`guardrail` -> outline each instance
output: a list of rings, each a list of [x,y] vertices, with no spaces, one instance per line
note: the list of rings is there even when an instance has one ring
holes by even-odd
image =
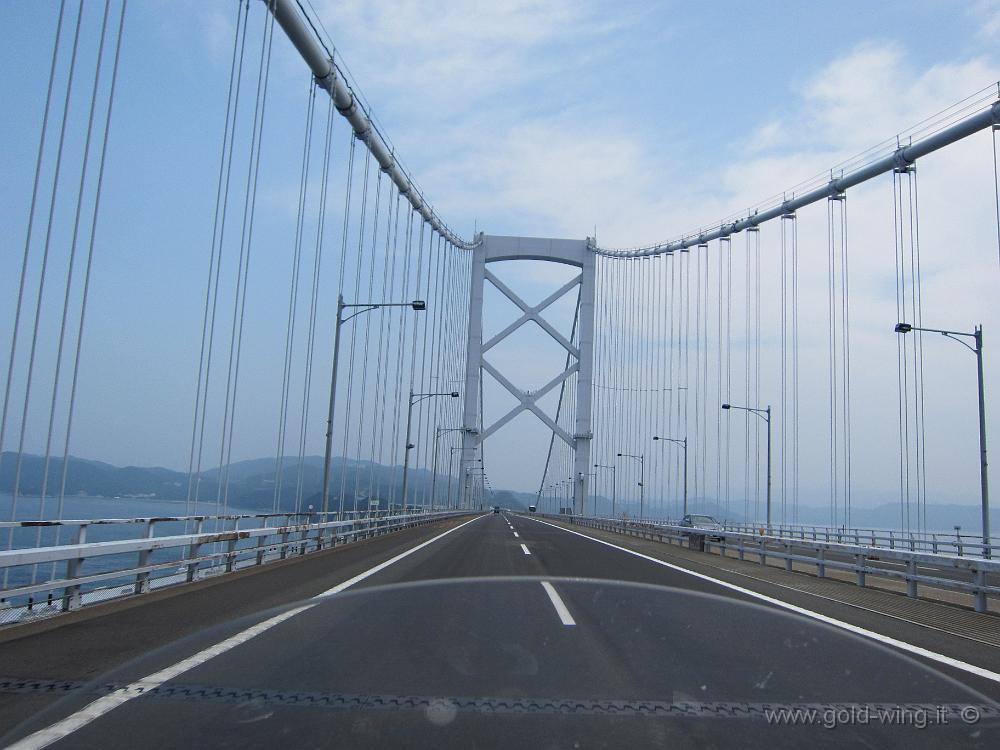
[[[561,515],[550,517],[574,524],[662,542],[683,544],[702,551],[712,552],[714,547],[723,556],[732,550],[741,561],[751,554],[762,565],[766,565],[768,557],[783,560],[785,569],[791,572],[796,562],[815,566],[817,577],[824,578],[830,569],[854,572],[856,585],[866,587],[869,577],[906,581],[906,596],[917,597],[919,585],[970,594],[976,612],[987,612],[987,596],[1000,596],[1000,588],[986,577],[1000,575],[1000,562],[984,558],[913,551],[844,543],[719,530],[702,529],[665,524]],[[898,563],[903,569],[896,570],[871,563]],[[934,574],[929,575],[919,572],[918,567],[932,570]]]
[[[951,552],[960,556],[970,555],[990,558],[994,549],[1000,549],[1000,537],[991,537],[989,544],[985,544],[982,535],[938,532],[925,532],[800,525],[772,525],[770,535],[788,538],[844,543],[892,549],[905,549],[911,551],[924,551],[936,553]],[[727,531],[752,534],[759,533],[760,524],[730,523],[721,523]]]
[[[463,511],[438,512],[367,516],[363,518],[309,522],[310,514],[266,514],[235,516],[198,516],[5,522],[0,523],[0,528],[27,529],[75,527],[71,543],[0,551],[0,569],[6,582],[12,572],[29,581],[0,589],[0,625],[78,608],[84,604],[134,594],[259,565],[294,554],[302,555],[348,542],[467,513]],[[142,526],[142,535],[106,541],[87,542],[88,528],[132,524]],[[179,523],[192,528],[184,533],[155,536],[156,526]],[[35,582],[38,566],[51,564],[53,573],[47,581]],[[89,561],[102,564],[105,569],[88,573],[83,567]],[[240,529],[241,522],[253,519],[260,525]],[[55,570],[59,564],[65,564],[63,577],[56,577]],[[280,525],[267,526],[271,519],[285,519]],[[308,521],[295,523],[291,519],[304,517]],[[216,530],[204,531],[206,525],[214,525]],[[49,594],[37,602],[37,594]],[[170,558],[155,561],[154,556]],[[230,522],[231,528],[219,529]],[[123,562],[131,557],[133,564]]]

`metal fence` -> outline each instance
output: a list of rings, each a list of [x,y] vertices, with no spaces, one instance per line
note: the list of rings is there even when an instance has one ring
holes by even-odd
[[[865,587],[870,577],[905,581],[907,597],[918,597],[918,586],[926,586],[970,595],[976,612],[987,612],[987,596],[1000,596],[1000,588],[995,581],[1000,574],[1000,562],[980,557],[874,546],[798,537],[771,535],[724,530],[699,529],[671,524],[569,516],[552,516],[570,523],[667,543],[676,543],[707,552],[715,551],[724,556],[732,552],[742,561],[748,556],[765,566],[769,558],[783,560],[785,570],[792,571],[794,562],[814,566],[817,577],[824,578],[830,569],[853,572],[857,586]]]
[[[957,532],[924,532],[801,525],[772,525],[770,535],[784,538],[843,543],[856,545],[938,553],[951,553],[961,556],[974,556],[990,558],[993,549],[1000,549],[1000,537],[991,537],[989,545],[984,544],[983,536]],[[752,534],[759,533],[761,528],[760,524],[732,523],[722,523],[727,531]]]
[[[70,543],[30,546],[0,552],[0,571],[4,580],[0,593],[0,625],[44,617],[108,599],[143,593],[163,587],[219,575],[417,525],[462,514],[456,511],[395,514],[375,514],[343,520],[315,520],[318,514],[266,514],[223,516],[195,516],[7,522],[0,523],[0,529],[23,533],[54,529],[70,531]],[[104,527],[129,527],[126,537],[99,541],[88,541],[88,534]],[[158,529],[181,533],[156,534]]]

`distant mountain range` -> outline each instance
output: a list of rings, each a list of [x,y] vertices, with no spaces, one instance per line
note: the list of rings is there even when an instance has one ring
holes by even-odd
[[[70,457],[66,494],[109,497],[141,497],[165,500],[185,500],[188,489],[188,474],[160,467],[119,467],[103,462]],[[366,507],[369,495],[384,508],[394,486],[394,497],[399,497],[402,467],[335,458],[332,465],[331,497],[338,506],[342,484],[346,507]],[[233,462],[228,469],[228,504],[250,510],[271,510],[275,496],[276,457]],[[979,505],[927,504],[927,528],[950,532],[958,524],[965,533],[975,533],[980,527]],[[890,529],[901,528],[899,504],[884,503],[871,507],[853,507],[851,518],[852,527]],[[323,457],[307,456],[301,464],[302,508],[321,506]],[[300,470],[298,457],[284,457],[281,466],[281,509],[294,509]],[[20,492],[25,495],[40,495],[44,458],[25,453],[21,466]],[[690,500],[690,510],[735,522],[744,521],[740,503],[733,503],[729,512],[713,500],[698,497]],[[497,489],[491,502],[506,507],[525,509],[536,501],[536,494]],[[201,501],[213,501],[219,493],[219,468],[202,471],[196,490]],[[0,458],[0,492],[12,492],[17,454],[6,451]],[[409,482],[415,498],[429,497],[432,481],[431,471],[411,469]],[[829,525],[830,516],[827,507],[800,505],[799,524]],[[47,496],[58,495],[63,460],[54,457],[50,462]],[[617,512],[638,516],[638,503],[618,499]],[[449,478],[439,473],[436,489],[440,504],[445,502]],[[602,496],[595,499],[599,514],[610,515],[610,500]],[[992,514],[993,528],[1000,528],[1000,509]],[[647,497],[647,510],[656,509],[660,503]],[[457,480],[452,481],[452,498],[458,498]],[[595,498],[589,498],[587,512],[593,512]]]
[[[165,500],[185,500],[188,494],[189,474],[160,467],[118,467],[99,461],[70,457],[67,476],[66,494],[111,497],[141,497]],[[336,458],[332,462],[331,497],[338,506],[342,486],[346,508],[366,507],[369,497],[385,508],[393,488],[398,503],[402,474],[402,467]],[[228,502],[231,506],[254,510],[271,510],[275,496],[276,458],[261,458],[235,462],[228,467]],[[301,481],[302,506],[318,508],[321,503],[323,460],[322,456],[306,456],[300,464],[298,457],[285,457],[281,463],[281,509],[293,508]],[[20,474],[20,494],[37,495],[41,494],[44,460],[41,456],[24,454]],[[220,468],[202,471],[196,483],[198,496],[203,501],[215,499],[220,491]],[[431,471],[410,468],[411,499],[429,498],[433,479]],[[15,475],[16,453],[6,452],[0,456],[0,492],[12,493]],[[491,501],[509,507],[524,508],[535,496],[499,490]],[[62,458],[50,459],[46,495],[58,495],[62,470]],[[439,504],[445,502],[449,478],[439,472],[436,490]],[[452,479],[452,497],[457,499],[459,491],[457,479]]]

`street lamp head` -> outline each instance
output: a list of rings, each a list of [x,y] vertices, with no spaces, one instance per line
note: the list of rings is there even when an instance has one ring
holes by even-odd
[[[659,436],[654,436],[653,439],[655,441],[661,440]]]
[[[459,392],[455,391],[454,391],[450,393],[450,397],[454,398],[458,398],[459,396]]]
[[[727,403],[723,403],[720,407],[724,410],[729,410],[731,407],[731,405]]]
[[[621,457],[624,455],[621,453],[617,453],[618,458],[619,457]]]
[[[894,330],[897,333],[908,333],[912,331],[912,325],[907,323],[896,323]]]
[[[414,311],[426,311],[426,302],[423,300],[414,300],[411,302],[411,306]]]
[[[408,443],[406,447],[407,451],[408,450],[415,448],[415,444],[411,443]]]

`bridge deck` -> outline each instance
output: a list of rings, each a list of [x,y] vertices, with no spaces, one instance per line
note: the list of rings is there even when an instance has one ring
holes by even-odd
[[[116,669],[108,680],[133,686],[117,694],[121,705],[80,718],[79,709],[96,699],[91,687],[78,690],[31,731],[71,715],[78,721],[57,747],[179,746],[226,728],[227,741],[281,742],[291,748],[319,739],[358,745],[358,726],[373,728],[372,745],[433,746],[443,738],[438,730],[454,718],[446,704],[438,725],[432,696],[463,695],[472,714],[454,728],[476,729],[476,716],[490,720],[498,738],[529,743],[560,717],[549,711],[527,730],[504,711],[545,712],[541,705],[558,706],[577,686],[597,696],[592,702],[570,701],[573,711],[591,716],[611,710],[640,713],[654,704],[639,699],[665,695],[688,701],[711,699],[713,686],[748,668],[735,660],[699,666],[693,678],[706,681],[706,695],[684,693],[673,683],[686,667],[669,659],[702,638],[747,657],[755,669],[770,665],[761,683],[801,669],[816,670],[813,700],[822,700],[823,684],[856,685],[863,693],[887,689],[900,701],[919,700],[919,685],[904,662],[880,663],[889,653],[874,647],[859,661],[844,646],[842,630],[829,632],[831,643],[816,643],[811,652],[774,657],[800,626],[796,617],[783,626],[763,626],[737,602],[765,603],[757,612],[773,612],[781,602],[940,656],[909,655],[993,700],[1000,699],[1000,649],[996,617],[879,591],[830,592],[851,588],[837,581],[823,581],[661,544],[524,516],[494,516],[450,520],[301,558],[212,585],[201,585],[63,617],[60,625],[6,631],[0,659],[8,676],[40,681],[37,687],[9,684],[0,704],[2,730],[55,701],[45,682],[81,683]],[[263,609],[306,599],[368,572],[352,589],[432,580],[503,576],[552,578],[554,586],[504,592],[489,585],[461,582],[444,593],[433,588],[403,589],[388,606],[369,606],[362,595],[331,612],[335,599],[268,626],[252,638],[194,660],[164,680],[176,701],[136,692],[135,682],[149,677],[263,620]],[[726,599],[688,596],[682,608],[655,610],[652,593],[625,594],[611,601],[600,591],[588,593],[561,577],[581,577],[667,586]],[[644,722],[606,726],[584,722],[571,728],[582,735],[610,730],[616,746],[662,744],[672,730]],[[306,712],[302,704],[344,705],[363,699],[367,708],[418,708],[381,713],[374,725],[356,717],[338,723],[336,712]],[[252,619],[128,664],[153,647],[242,615]],[[257,703],[233,705],[224,696],[253,694]],[[922,739],[897,728],[893,745]],[[545,698],[516,708],[524,695]],[[828,732],[831,747],[849,738]],[[792,732],[788,742],[805,740]]]

